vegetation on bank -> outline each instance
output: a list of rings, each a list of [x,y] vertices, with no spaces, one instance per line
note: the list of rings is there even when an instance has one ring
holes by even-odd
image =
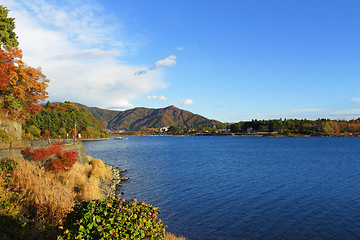
[[[71,138],[75,135],[80,134],[82,138],[107,138],[107,131],[102,131],[103,127],[84,107],[80,109],[70,102],[66,102],[52,105],[49,101],[48,103],[40,107],[40,111],[26,120],[23,127],[29,139],[35,139],[43,137],[59,138]],[[75,127],[75,122],[76,124],[76,130]]]
[[[55,171],[51,168],[47,168],[44,162],[36,160],[15,160],[9,159],[0,161],[0,239],[95,239],[183,239],[170,234],[165,234],[165,227],[158,217],[158,209],[146,203],[139,203],[135,200],[128,202],[118,197],[104,198],[99,187],[100,179],[105,178],[111,178],[111,169],[100,160],[89,158],[90,164],[83,164],[75,163],[68,172]]]
[[[236,123],[230,125],[230,132],[234,133],[261,132],[268,132],[280,135],[289,136],[300,135],[323,136],[321,135],[347,136],[360,135],[360,117],[359,119],[346,121],[347,120],[340,120],[320,119],[314,120],[300,119],[294,119],[262,120],[255,120]]]
[[[237,123],[220,125],[209,127],[211,126],[186,127],[170,126],[157,129],[145,129],[140,132],[123,132],[129,134],[162,135],[251,135],[256,134],[272,136],[305,136],[303,135],[312,136],[360,136],[360,118],[354,120],[341,120],[319,119],[315,120],[299,119],[286,119],[262,120],[242,121]]]
[[[99,185],[101,179],[112,178],[111,168],[107,167],[102,161],[89,158],[89,164],[78,164],[76,152],[65,152],[61,144],[55,144],[48,147],[37,149],[26,148],[23,152],[25,160],[15,159],[0,160],[0,239],[99,239],[95,236],[102,236],[108,239],[161,239],[167,238],[164,231],[165,227],[157,217],[159,211],[150,205],[134,201],[128,202],[118,198],[112,199],[105,199]],[[45,137],[71,137],[79,133],[84,137],[106,137],[106,133],[102,132],[100,123],[84,109],[79,109],[68,102],[54,106],[49,103],[44,106],[39,106],[39,101],[44,101],[47,97],[46,87],[49,81],[42,73],[40,68],[33,68],[23,63],[21,50],[17,48],[18,42],[14,32],[15,26],[14,19],[7,16],[9,11],[6,7],[0,6],[0,120],[24,123],[23,127],[26,132],[25,137],[29,139]],[[0,130],[0,142],[11,141],[12,137],[5,127]]]
[[[99,164],[93,161],[86,165],[77,163],[67,172],[58,172],[54,171],[38,161],[34,160],[13,160],[9,159],[0,161],[0,217],[1,239],[38,239],[45,236],[49,239],[55,239],[59,232],[58,228],[61,224],[66,215],[74,205],[75,201],[81,202],[102,198],[99,186],[100,179],[109,176],[108,169],[99,169]],[[104,172],[104,175],[96,175],[95,172]]]

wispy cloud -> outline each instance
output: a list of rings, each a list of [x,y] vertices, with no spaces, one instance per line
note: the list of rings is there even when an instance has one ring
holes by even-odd
[[[164,96],[159,96],[154,95],[150,96],[147,96],[147,99],[150,100],[160,100],[163,101],[168,99]]]
[[[193,100],[191,99],[185,99],[183,100],[176,104],[176,105],[180,106],[187,105],[192,105],[193,104]]]
[[[320,112],[325,111],[328,109],[320,108],[306,108],[302,109],[294,109],[289,112],[294,113],[305,113],[316,112]]]
[[[167,88],[167,83],[163,81],[163,73],[159,67],[174,65],[176,57],[172,55],[155,63],[151,71],[146,74],[134,75],[134,72],[139,72],[144,66],[131,65],[118,60],[121,55],[122,59],[137,46],[137,41],[125,34],[120,23],[107,24],[111,16],[102,12],[101,7],[96,2],[87,0],[79,1],[62,0],[57,2],[41,0],[5,0],[4,5],[10,9],[10,16],[15,18],[16,24],[16,32],[19,37],[20,47],[23,51],[25,62],[35,67],[41,66],[44,73],[50,80],[49,90],[50,101],[63,101],[67,100],[84,103],[90,106],[121,108],[133,107],[131,101],[145,94],[157,89]]]
[[[344,109],[346,110],[341,110],[332,112],[332,114],[339,115],[354,115],[358,116],[359,115],[360,117],[360,109]]]
[[[331,116],[335,117],[337,119],[344,119],[348,120],[360,118],[360,109],[346,109],[342,110],[334,111],[331,113]]]
[[[168,67],[172,66],[176,64],[176,56],[172,55],[164,59],[160,60],[156,62],[155,63],[152,67],[147,69],[148,70],[142,70],[135,73],[135,75],[140,75],[148,73],[149,71],[157,69],[161,67]]]
[[[360,103],[360,98],[352,98],[352,101],[358,103]]]
[[[184,48],[186,47],[177,47],[177,50],[181,51],[186,49]]]

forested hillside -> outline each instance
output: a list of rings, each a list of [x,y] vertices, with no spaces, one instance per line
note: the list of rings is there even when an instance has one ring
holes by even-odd
[[[187,127],[210,126],[219,125],[223,124],[221,122],[214,120],[210,120],[202,116],[177,108],[173,106],[169,106],[169,107],[157,109],[141,108],[136,108],[124,111],[119,113],[115,118],[110,121],[108,125],[109,129],[116,130],[122,129],[136,131],[149,128],[159,128],[168,126]]]
[[[49,137],[56,138],[60,136],[62,138],[69,137],[73,137],[75,129],[75,123],[76,125],[76,136],[79,132],[83,138],[92,138],[105,137],[107,136],[107,132],[102,131],[102,126],[91,114],[87,112],[86,108],[79,108],[70,102],[66,102],[59,104],[52,105],[48,102],[47,104],[42,106],[39,113],[26,120],[24,127],[26,133],[35,138],[42,137]]]
[[[261,120],[257,120],[247,121],[231,124],[230,127],[231,132],[235,133],[254,132],[275,132],[282,135],[323,135],[360,135],[360,117],[356,120],[348,120],[350,121],[342,120],[318,119],[317,120],[297,119],[289,119]]]
[[[114,117],[120,113],[120,111],[111,110],[103,109],[95,107],[89,107],[85,105],[78,103],[72,103],[79,108],[86,108],[89,113],[90,113],[102,124],[104,128],[107,128],[108,126],[108,122],[114,118]]]

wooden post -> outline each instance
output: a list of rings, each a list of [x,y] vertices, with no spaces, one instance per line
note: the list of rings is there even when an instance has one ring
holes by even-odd
[[[74,124],[74,144],[76,141],[76,133],[77,135],[76,126],[76,121]]]

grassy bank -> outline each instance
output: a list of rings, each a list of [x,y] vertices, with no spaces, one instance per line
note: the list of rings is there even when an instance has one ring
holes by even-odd
[[[5,160],[0,162],[0,239],[75,239],[75,236],[84,236],[80,234],[90,234],[88,230],[90,225],[85,226],[84,232],[78,233],[79,229],[76,222],[70,222],[68,216],[72,214],[78,217],[85,211],[81,209],[75,212],[76,207],[81,206],[78,204],[98,204],[105,201],[109,214],[112,210],[116,216],[118,209],[129,210],[140,209],[139,206],[146,206],[146,209],[154,209],[149,205],[129,202],[126,209],[123,200],[119,200],[120,206],[116,209],[107,202],[111,200],[104,199],[103,192],[100,188],[100,181],[103,179],[112,179],[111,168],[104,164],[101,160],[89,158],[89,164],[83,164],[75,163],[69,172],[55,172],[48,169],[42,164],[36,161],[20,160]],[[91,226],[96,225],[98,230],[104,231],[105,226],[110,226],[109,221],[116,221],[100,214],[93,216],[94,221]],[[124,222],[118,222],[119,226],[130,223],[129,227],[139,223],[132,218],[128,217],[121,220],[118,215],[118,221],[126,221]],[[160,222],[159,228],[164,229],[161,222],[152,216],[145,221]],[[168,233],[165,239],[181,239]],[[76,226],[75,231],[72,235],[68,234],[72,226]],[[129,234],[127,239],[136,239]],[[144,237],[150,230],[143,231]],[[102,231],[97,231],[96,234],[102,234]],[[82,239],[93,239],[90,237],[85,237]],[[90,208],[90,213],[95,212]]]

